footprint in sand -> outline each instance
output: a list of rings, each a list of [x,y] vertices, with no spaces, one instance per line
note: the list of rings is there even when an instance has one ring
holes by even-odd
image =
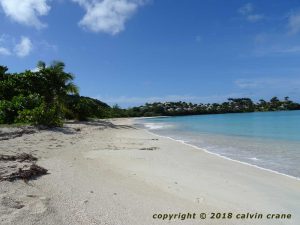
[[[45,212],[48,208],[49,203],[50,199],[44,196],[31,195],[27,195],[25,196],[4,196],[1,198],[0,205],[1,211],[4,212],[6,211],[6,214],[22,212],[23,212],[23,214],[25,209],[26,213],[33,214],[40,214]]]
[[[205,202],[205,198],[201,196],[201,197],[196,198],[196,202],[199,204],[204,203]]]
[[[17,200],[10,197],[5,196],[1,198],[1,205],[4,207],[15,209],[20,209],[24,207],[26,205],[22,204],[22,202]]]
[[[40,214],[46,211],[48,208],[49,203],[50,199],[46,197],[42,196],[41,197],[35,198],[33,198],[30,202],[28,206],[29,206],[28,208],[30,209],[30,213],[33,214]]]
[[[158,147],[148,147],[146,148],[141,148],[138,150],[146,150],[151,151],[159,149]]]

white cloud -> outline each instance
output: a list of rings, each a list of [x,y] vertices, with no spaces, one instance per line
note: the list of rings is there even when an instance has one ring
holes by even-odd
[[[284,48],[280,49],[277,49],[277,53],[300,53],[300,46],[293,46],[291,47]]]
[[[295,34],[299,32],[300,32],[300,12],[296,13],[294,13],[290,15],[288,19],[288,23],[289,33],[291,34]]]
[[[238,9],[238,12],[243,15],[247,15],[253,11],[253,5],[250,3],[248,3],[242,6],[242,7]]]
[[[296,45],[292,46],[293,45],[287,46],[271,46],[267,47],[263,45],[260,45],[263,47],[260,47],[254,50],[254,52],[253,52],[255,56],[260,57],[271,55],[274,56],[289,55],[294,54],[292,55],[300,54],[300,45]]]
[[[256,22],[263,19],[264,17],[264,15],[260,14],[251,14],[253,15],[249,15],[246,17],[249,22]]]
[[[300,79],[286,78],[258,78],[254,79],[237,79],[235,82],[235,83],[239,88],[246,89],[266,89],[267,86],[267,89],[287,89],[291,88],[299,87],[300,83]]]
[[[10,36],[5,34],[1,34],[0,37],[0,55],[5,56],[9,56],[13,54],[11,50],[11,45],[10,40],[11,42]]]
[[[31,40],[27,37],[23,37],[25,36],[21,37],[21,39],[20,43],[17,44],[14,49],[15,52],[18,57],[24,57],[28,55],[32,50],[33,46]]]
[[[254,13],[254,8],[253,4],[249,3],[246,4],[242,6],[242,7],[238,9],[238,13],[245,17],[246,20],[250,22],[257,22],[263,19],[264,19],[264,15],[262,14],[260,14]]]
[[[11,51],[8,49],[4,47],[0,47],[0,55],[5,55],[6,56],[11,55]]]
[[[267,77],[261,78],[243,79],[239,79],[235,81],[236,86],[239,88],[241,92],[245,92],[252,93],[254,98],[258,99],[263,97],[266,98],[270,98],[274,96],[281,98],[288,96],[295,100],[299,100],[300,90],[300,79],[297,77],[290,77],[282,76],[280,77]]]
[[[86,10],[86,13],[82,19],[79,23],[79,25],[90,30],[94,32],[102,32],[114,35],[124,30],[126,21],[131,18],[134,13],[136,12],[139,7],[145,4],[146,0],[71,0],[76,2]]]
[[[198,42],[201,42],[203,38],[201,37],[203,36],[197,35],[195,39],[197,43]]]
[[[40,69],[36,67],[36,68],[31,69],[30,71],[34,72],[38,72]]]
[[[0,34],[0,55],[5,56],[11,56],[24,57],[29,55],[34,49],[38,49],[39,50],[38,54],[41,55],[49,54],[49,52],[54,53],[58,52],[58,46],[57,46],[46,41],[47,40],[35,41],[34,42],[28,37],[22,36],[17,38],[13,36],[6,34]]]
[[[254,41],[256,44],[262,44],[266,42],[267,38],[267,34],[263,33],[260,33],[256,35],[255,34]]]
[[[40,18],[38,17],[47,15],[51,7],[47,4],[48,0],[0,0],[0,4],[2,7],[5,14],[14,21],[18,22],[18,23],[39,28],[40,28],[47,26],[38,19]]]
[[[264,83],[266,83],[261,80],[245,79],[239,79],[234,82],[236,86],[237,85],[240,88],[255,88],[264,84]]]
[[[45,40],[41,40],[43,41],[40,41],[34,44],[38,47],[37,48],[44,50],[42,51],[46,51],[57,52],[58,50],[58,46],[54,44],[52,44]]]
[[[6,43],[6,41],[8,37],[9,36],[5,34],[1,34],[0,39],[0,44],[3,44],[5,41]]]

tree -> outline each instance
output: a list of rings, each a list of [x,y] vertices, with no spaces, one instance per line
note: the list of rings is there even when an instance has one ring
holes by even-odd
[[[52,104],[56,101],[62,104],[64,100],[68,93],[69,94],[78,94],[79,91],[77,86],[72,82],[74,80],[74,76],[70,73],[68,73],[64,71],[65,65],[64,63],[59,61],[54,61],[48,68],[44,62],[40,61],[37,65],[38,71],[35,73],[38,73],[44,81],[45,82],[42,88],[42,94],[45,98],[47,104]]]
[[[270,99],[270,110],[274,111],[279,109],[281,105],[281,104],[280,100],[276,97],[274,97]]]
[[[254,110],[254,105],[251,99],[249,98],[229,98],[228,101],[230,102],[230,106],[233,111],[238,112],[253,112]]]
[[[8,70],[9,69],[5,66],[0,66],[0,80],[3,80],[5,75]]]
[[[64,72],[65,64],[59,61],[53,61],[48,68],[44,62],[40,61],[37,65],[38,70],[36,73],[42,83],[39,90],[36,90],[44,97],[45,101],[45,111],[51,110],[53,111],[53,115],[59,118],[63,118],[63,114],[67,111],[66,106],[66,99],[68,94],[78,94],[78,87],[73,83],[74,77],[71,73]]]
[[[68,119],[74,119],[80,120],[82,121],[87,120],[90,118],[102,118],[106,117],[109,112],[110,108],[108,105],[96,99],[94,99],[87,97],[76,95],[68,95],[66,99],[65,107],[66,105],[65,117]]]
[[[257,106],[257,110],[260,111],[268,111],[268,104],[264,99],[260,99],[258,104],[255,106]]]
[[[64,106],[67,95],[73,93],[78,94],[78,87],[73,82],[74,76],[70,73],[64,72],[65,64],[62,62],[54,61],[48,68],[44,62],[38,62],[37,66],[38,70],[34,72],[29,70],[21,73],[9,74],[6,73],[8,69],[4,66],[0,66],[0,123],[12,123],[17,122],[37,124],[41,124],[49,126],[54,126],[61,125],[65,107]]]

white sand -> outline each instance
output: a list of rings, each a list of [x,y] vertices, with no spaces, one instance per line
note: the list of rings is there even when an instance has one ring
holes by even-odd
[[[89,124],[67,124],[66,128],[53,131],[40,131],[35,133],[0,141],[0,154],[14,154],[20,152],[30,153],[39,158],[37,164],[49,169],[49,174],[36,179],[27,184],[22,181],[9,182],[5,181],[0,182],[0,224],[25,224],[86,225],[93,224],[122,225],[179,224],[222,224],[226,225],[241,224],[300,224],[300,181],[281,175],[221,158],[205,152],[169,139],[155,136],[145,131],[124,126],[113,126],[103,122]],[[197,213],[196,219],[164,221],[152,218],[155,213],[181,213]],[[238,213],[263,213],[264,219],[235,219]],[[292,215],[292,219],[272,220],[264,217],[270,213],[284,213]],[[208,219],[211,212],[233,213],[233,219]],[[130,125],[133,121],[129,119],[119,119],[112,122],[121,125]],[[199,213],[206,212],[207,218],[203,220],[199,219]],[[74,128],[81,128],[76,132]]]

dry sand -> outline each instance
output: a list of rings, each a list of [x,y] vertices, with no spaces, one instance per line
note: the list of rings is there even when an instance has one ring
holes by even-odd
[[[30,153],[39,159],[37,164],[47,169],[49,173],[27,183],[21,180],[12,182],[4,181],[0,182],[0,225],[27,225],[31,224],[48,225],[88,225],[92,224],[123,225],[182,224],[222,224],[226,225],[249,224],[289,224],[300,225],[300,181],[281,175],[221,158],[167,138],[159,137],[142,130],[131,127],[132,119],[112,120],[113,124],[107,121],[103,121],[87,123],[67,123],[64,128],[51,130],[34,130],[26,128],[29,132],[14,128],[0,129],[0,154]],[[153,219],[153,215],[159,213],[189,213],[196,213],[196,219],[177,220],[179,219],[165,220]],[[235,219],[239,213],[263,213],[263,219]],[[271,220],[264,217],[270,213],[283,213],[292,215],[291,219]],[[209,219],[211,213],[233,213],[233,219]],[[4,162],[0,162],[0,173],[9,170]],[[206,213],[206,219],[200,219],[200,213]]]

